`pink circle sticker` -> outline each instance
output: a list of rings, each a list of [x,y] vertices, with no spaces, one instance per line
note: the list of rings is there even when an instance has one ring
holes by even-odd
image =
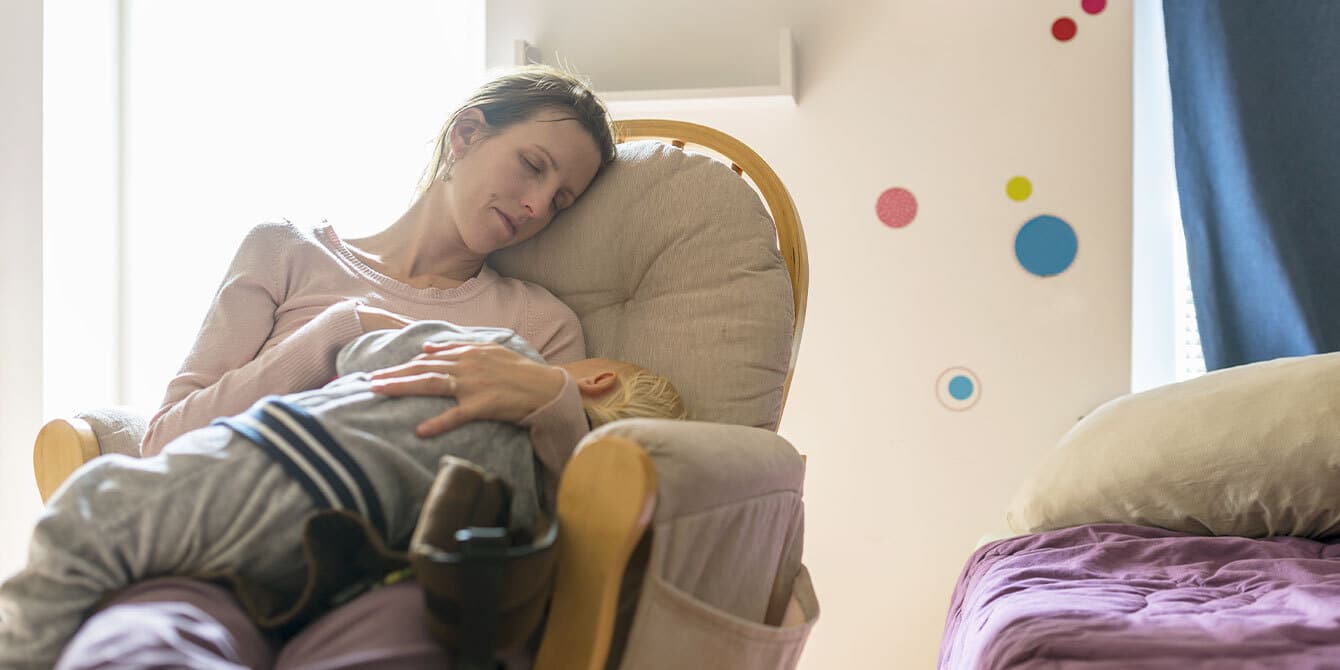
[[[1082,0],[1081,4],[1083,11],[1091,15],[1095,15],[1101,13],[1105,8],[1107,3],[1106,0]]]
[[[895,187],[884,191],[879,197],[876,204],[876,212],[879,219],[886,225],[893,228],[900,228],[909,225],[916,216],[918,206],[915,196],[905,188]]]

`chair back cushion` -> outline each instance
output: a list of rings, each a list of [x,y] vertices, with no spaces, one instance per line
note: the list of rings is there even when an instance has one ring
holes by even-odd
[[[658,141],[638,141],[619,144],[617,160],[604,168],[584,196],[534,239],[492,255],[490,262],[501,274],[531,281],[549,289],[576,312],[584,329],[588,356],[628,360],[667,376],[682,394],[691,419],[776,429],[789,364],[794,313],[789,275],[777,247],[775,225],[756,192],[727,166],[704,155],[688,153]]]

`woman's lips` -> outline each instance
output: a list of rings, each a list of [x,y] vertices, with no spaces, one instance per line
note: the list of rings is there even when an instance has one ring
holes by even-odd
[[[495,208],[496,211],[502,219],[507,229],[512,236],[515,236],[517,232],[517,227],[514,221],[505,213]]]

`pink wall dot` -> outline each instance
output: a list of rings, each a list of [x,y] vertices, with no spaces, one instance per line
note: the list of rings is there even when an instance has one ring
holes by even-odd
[[[876,205],[876,212],[879,219],[886,225],[893,228],[900,228],[909,225],[915,217],[917,212],[917,202],[915,196],[907,190],[896,186],[885,191],[879,196]]]
[[[1106,8],[1106,0],[1082,0],[1081,4],[1083,11],[1091,15],[1095,15],[1100,13]]]
[[[1053,24],[1051,30],[1054,37],[1059,41],[1069,41],[1076,35],[1077,31],[1076,23],[1071,19],[1067,17],[1063,17],[1056,20]]]

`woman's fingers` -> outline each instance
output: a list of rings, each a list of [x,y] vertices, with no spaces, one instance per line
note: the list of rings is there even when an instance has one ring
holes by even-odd
[[[517,423],[553,399],[564,389],[566,375],[562,370],[533,360],[519,353],[496,344],[474,344],[450,343],[424,346],[425,352],[406,363],[374,372],[372,391],[389,396],[449,396],[458,399],[458,406],[417,426],[418,435],[427,437],[452,429],[470,420],[484,419]]]
[[[371,389],[374,393],[390,396],[455,396],[458,391],[458,381],[453,375],[434,372],[407,376],[400,376],[376,380],[371,385]]]
[[[398,329],[411,324],[414,320],[406,316],[383,309],[363,304],[356,306],[356,313],[360,321],[360,325],[365,333],[385,329]]]
[[[446,410],[440,414],[424,421],[416,427],[416,436],[423,438],[428,438],[451,430],[471,420],[471,416],[467,407],[463,405],[457,405]]]
[[[416,358],[406,363],[375,371],[369,376],[373,381],[411,376],[430,374],[451,374],[454,370],[455,364],[451,361],[438,360],[429,358]]]
[[[429,353],[434,353],[448,351],[456,349],[466,349],[477,345],[467,342],[447,342],[443,343],[425,342],[422,347],[424,352]]]

